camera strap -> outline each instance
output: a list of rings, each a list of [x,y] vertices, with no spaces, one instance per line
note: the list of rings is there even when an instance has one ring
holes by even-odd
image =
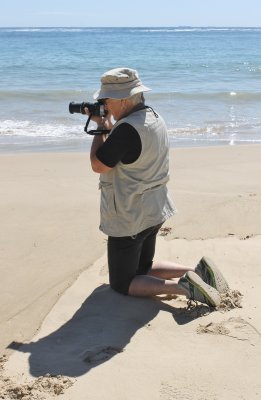
[[[92,114],[90,114],[88,118],[85,126],[84,129],[85,132],[90,135],[100,135],[107,134],[111,131],[109,130],[90,130],[88,131],[87,129],[92,116]]]
[[[110,133],[110,130],[89,130],[87,129],[90,121],[93,114],[90,114],[88,118],[85,126],[84,129],[85,132],[90,135],[101,135]],[[131,111],[129,115],[137,111],[143,110],[144,109],[148,109],[153,112],[156,118],[158,118],[158,114],[154,111],[152,107],[148,106],[142,104],[137,106]]]

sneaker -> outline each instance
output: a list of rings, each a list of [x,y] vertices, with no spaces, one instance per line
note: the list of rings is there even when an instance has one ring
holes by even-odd
[[[193,271],[188,271],[184,276],[180,278],[178,284],[189,292],[189,299],[199,301],[208,305],[212,307],[217,307],[220,305],[221,299],[219,292],[217,290],[206,283]]]
[[[207,257],[203,257],[200,261],[195,270],[195,271],[201,278],[205,282],[216,289],[217,289],[219,293],[225,293],[229,291],[229,286],[226,280],[219,269],[211,259]]]

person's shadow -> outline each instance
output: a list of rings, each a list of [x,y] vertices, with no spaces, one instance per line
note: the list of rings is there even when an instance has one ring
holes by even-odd
[[[107,361],[115,355],[123,351],[137,330],[148,325],[161,310],[171,313],[178,324],[184,324],[202,315],[203,310],[198,313],[188,311],[186,308],[177,309],[157,299],[149,298],[137,298],[121,295],[111,290],[108,285],[102,285],[94,290],[70,320],[53,333],[34,342],[27,344],[13,342],[7,347],[26,353],[31,353],[29,357],[30,370],[31,376],[38,377],[46,374],[55,375],[65,375],[71,377],[76,377],[84,374],[93,368]]]

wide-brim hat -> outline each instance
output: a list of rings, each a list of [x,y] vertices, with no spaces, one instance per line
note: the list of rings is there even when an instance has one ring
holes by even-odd
[[[128,68],[115,68],[103,74],[101,78],[101,88],[93,94],[94,99],[98,100],[108,98],[118,99],[122,99],[130,97],[138,93],[150,91],[151,89],[143,85],[140,79],[136,70]]]

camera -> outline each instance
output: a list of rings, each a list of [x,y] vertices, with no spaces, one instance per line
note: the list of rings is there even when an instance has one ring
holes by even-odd
[[[103,103],[104,102],[99,101],[95,103],[85,102],[80,103],[70,102],[69,105],[69,111],[71,114],[76,113],[80,113],[85,114],[84,108],[87,108],[92,116],[97,116],[104,117],[107,113],[107,112]]]
[[[107,134],[111,131],[109,130],[101,129],[91,130],[87,130],[88,128],[89,123],[92,117],[92,116],[105,117],[107,114],[107,110],[105,110],[105,106],[103,102],[99,101],[95,103],[85,102],[80,103],[72,102],[69,103],[69,111],[71,114],[76,113],[86,114],[84,109],[87,108],[89,112],[88,118],[84,128],[84,130],[87,134],[94,135],[100,135]]]

